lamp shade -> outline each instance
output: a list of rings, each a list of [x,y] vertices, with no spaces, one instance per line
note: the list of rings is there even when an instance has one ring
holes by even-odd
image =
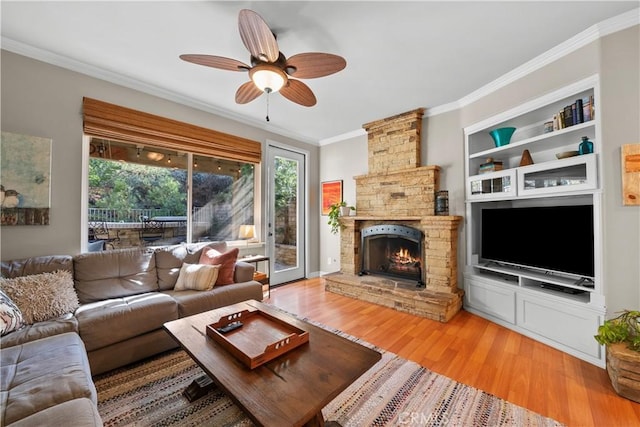
[[[256,86],[258,88],[263,91],[272,92],[277,92],[283,87],[287,80],[286,74],[278,67],[268,64],[262,64],[251,69],[250,73],[250,77]]]
[[[256,235],[255,225],[240,225],[239,230],[239,239],[244,240],[253,239],[257,236]]]

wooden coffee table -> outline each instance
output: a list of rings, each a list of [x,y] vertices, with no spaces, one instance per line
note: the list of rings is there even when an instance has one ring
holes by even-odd
[[[164,324],[165,329],[200,366],[214,383],[228,395],[258,426],[316,426],[325,425],[321,409],[378,361],[381,357],[380,353],[279,311],[263,303],[251,300],[169,322]],[[302,345],[254,369],[250,369],[206,334],[206,326],[219,321],[221,317],[242,311],[257,309],[261,310],[298,328],[309,332],[309,342]]]

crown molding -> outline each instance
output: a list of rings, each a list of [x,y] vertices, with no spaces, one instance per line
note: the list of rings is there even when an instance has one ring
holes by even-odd
[[[640,24],[640,7],[593,25],[575,36],[545,52],[493,81],[458,100],[450,103],[425,109],[424,118],[434,116],[459,109],[473,103],[498,90],[579,49],[605,36]],[[351,138],[353,131],[335,137],[322,140],[321,144],[328,140],[332,143]]]
[[[427,109],[424,116],[433,116],[464,107],[546,66],[605,36],[640,24],[640,7],[617,16],[608,19],[590,27],[575,36],[543,53],[486,85],[458,100],[451,103]]]
[[[367,135],[366,129],[357,129],[343,134],[328,138],[322,139],[317,143],[320,146],[328,145],[337,142],[343,141],[345,140]]]
[[[110,71],[61,55],[25,44],[6,37],[1,37],[1,49],[9,51],[33,59],[76,72],[134,90],[219,116],[223,118],[231,120],[282,136],[317,146],[318,141],[307,136],[292,132],[277,126],[240,115],[219,108],[159,87],[122,74]]]

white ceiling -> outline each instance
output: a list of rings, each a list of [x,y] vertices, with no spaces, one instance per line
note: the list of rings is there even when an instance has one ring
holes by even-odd
[[[432,111],[444,110],[545,53],[579,34],[594,33],[604,21],[639,7],[640,1],[541,1],[535,2],[433,1],[387,2],[271,1],[148,1],[130,2],[120,1],[30,2],[1,0],[2,48],[59,65],[245,122],[287,136],[313,143],[331,141],[362,129],[362,124],[422,107]],[[218,70],[185,62],[177,57],[185,52],[225,56],[249,63],[249,55],[240,38],[237,25],[238,12],[244,8],[252,9],[262,16],[276,35],[280,49],[287,57],[304,52],[326,52],[344,56],[348,66],[338,74],[304,81],[317,96],[318,105],[308,108],[292,103],[276,93],[269,96],[270,122],[265,121],[267,102],[265,94],[247,105],[237,105],[234,100],[236,88],[249,79],[247,73]]]

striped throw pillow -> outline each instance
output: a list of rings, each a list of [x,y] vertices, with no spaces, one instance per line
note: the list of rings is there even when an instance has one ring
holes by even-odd
[[[200,290],[200,291],[213,289],[217,279],[220,265],[193,264],[183,263],[174,290],[185,290],[189,289],[194,290]]]

